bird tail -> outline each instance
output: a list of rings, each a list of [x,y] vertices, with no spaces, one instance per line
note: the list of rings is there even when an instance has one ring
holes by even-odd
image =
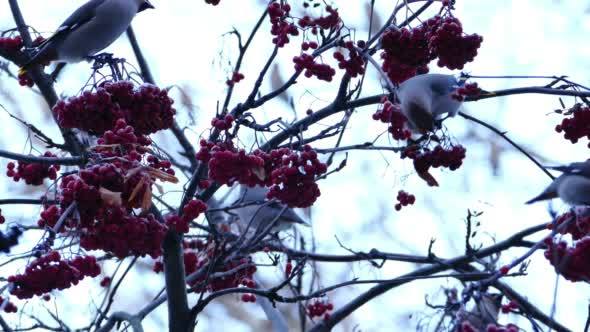
[[[557,192],[553,191],[544,191],[544,192],[537,196],[533,198],[526,202],[524,203],[527,204],[531,204],[540,201],[556,198],[557,196]]]

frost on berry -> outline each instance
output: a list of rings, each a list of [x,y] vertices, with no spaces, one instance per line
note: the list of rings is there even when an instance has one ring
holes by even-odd
[[[27,299],[35,296],[40,296],[53,290],[62,290],[77,284],[86,276],[95,277],[100,274],[100,269],[94,256],[79,256],[71,260],[62,260],[60,255],[57,251],[52,251],[47,254],[35,260],[28,265],[23,274],[13,275],[8,278],[8,281],[14,285],[10,293],[20,299]]]
[[[116,82],[107,82],[100,85],[95,92],[85,91],[79,96],[61,100],[54,106],[53,111],[56,115],[60,125],[67,128],[78,128],[96,134],[101,134],[115,127],[117,119],[123,119],[140,135],[154,133],[160,130],[170,128],[176,111],[172,106],[173,101],[168,95],[167,90],[162,90],[152,84],[144,84],[136,88],[133,83],[128,81],[120,81]]]

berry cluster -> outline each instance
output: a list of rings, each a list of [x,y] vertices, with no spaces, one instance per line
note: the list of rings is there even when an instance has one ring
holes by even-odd
[[[397,201],[399,202],[395,204],[395,209],[396,211],[400,211],[403,205],[404,206],[411,205],[415,203],[415,196],[404,191],[399,191],[397,197]]]
[[[331,302],[316,300],[314,302],[307,305],[307,310],[308,314],[311,318],[324,316],[324,319],[327,320],[331,317],[329,311],[332,311],[334,307],[332,303]]]
[[[317,42],[313,41],[308,41],[310,42],[303,42],[301,46],[302,51],[307,51],[310,49],[314,49],[314,50],[318,48],[318,46]]]
[[[45,177],[54,180],[57,178],[57,173],[60,169],[60,165],[51,165],[36,163],[27,163],[19,160],[18,166],[15,166],[14,162],[9,162],[7,165],[7,170],[6,175],[13,178],[16,183],[22,178],[26,184],[38,186],[43,184]],[[57,156],[49,152],[45,152],[41,157],[55,157]]]
[[[160,130],[170,128],[176,111],[172,108],[173,100],[168,96],[167,91],[150,84],[144,84],[137,88],[129,81],[105,82],[94,92],[86,91],[79,96],[60,101],[54,106],[53,111],[56,115],[60,125],[67,128],[78,128],[96,134],[100,134],[115,127],[117,119],[125,119],[127,123],[133,127],[136,133],[141,135],[154,133]]]
[[[241,300],[244,302],[252,302],[252,303],[256,302],[256,295],[247,293],[242,295]]]
[[[477,83],[469,83],[464,85],[464,86],[459,88],[452,94],[452,98],[453,98],[458,101],[464,101],[467,96],[478,97],[482,92],[483,91],[479,88]]]
[[[414,161],[415,170],[419,173],[427,172],[431,166],[435,168],[442,167],[448,168],[452,171],[456,170],[462,165],[462,161],[465,157],[466,153],[466,149],[460,145],[456,145],[449,149],[445,149],[438,144],[432,151],[426,150],[418,154],[412,154],[409,150],[407,156]]]
[[[352,77],[356,77],[363,74],[365,70],[365,62],[363,57],[357,50],[354,43],[351,41],[346,41],[342,46],[349,51],[348,52],[349,57],[347,60],[342,53],[338,51],[333,54],[334,58],[338,61],[338,65],[340,69],[344,69],[348,75]],[[363,47],[360,45],[365,45],[365,41],[358,41],[359,48]]]
[[[263,170],[264,164],[264,159],[253,154],[248,154],[243,150],[236,151],[234,150],[225,150],[213,148],[212,152],[212,156],[209,162],[209,178],[221,184],[225,184],[230,185],[237,181],[242,184],[252,185],[261,182],[264,178]]]
[[[294,56],[293,61],[295,64],[295,70],[298,72],[304,71],[304,76],[309,78],[315,76],[320,80],[331,82],[336,72],[332,67],[326,64],[316,63],[313,56],[308,54],[303,53],[299,56]]]
[[[432,34],[429,40],[429,45],[432,52],[438,56],[437,66],[442,67],[446,67],[452,70],[457,69],[462,69],[467,62],[473,61],[483,40],[482,36],[475,34],[467,35],[463,35],[463,29],[461,23],[457,18],[451,17],[447,17],[442,20],[440,25]]]
[[[576,241],[573,246],[569,246],[565,241],[556,242],[554,238],[548,238],[544,241],[548,248],[544,251],[544,255],[560,274],[562,274],[564,278],[573,282],[580,281],[586,281],[590,280],[590,268],[587,263],[590,258],[590,237],[585,237],[580,240]]]
[[[510,301],[510,302],[501,306],[501,312],[505,314],[516,311],[519,307],[518,303],[514,301]]]
[[[210,4],[215,6],[219,4],[220,2],[220,0],[205,0],[205,3]]]
[[[384,123],[388,123],[390,125],[388,130],[392,135],[395,140],[405,140],[411,137],[412,134],[410,130],[406,128],[407,119],[401,111],[399,104],[392,104],[386,97],[382,99],[380,107],[372,116],[373,120],[380,121]]]
[[[269,4],[268,8],[268,12],[272,25],[271,30],[271,34],[276,37],[273,37],[272,42],[278,46],[278,47],[282,47],[289,42],[289,36],[296,36],[300,34],[297,28],[294,23],[287,21],[291,7],[286,1],[275,2],[276,1]]]
[[[17,245],[19,237],[22,235],[23,231],[20,227],[16,225],[11,225],[6,232],[0,232],[0,252],[9,253],[11,248]]]
[[[228,86],[232,86],[237,83],[238,83],[246,77],[242,74],[238,72],[233,72],[231,79],[227,79],[226,83]]]
[[[219,116],[214,117],[211,121],[211,124],[215,129],[220,130],[227,130],[231,128],[234,120],[234,118],[231,114],[227,114],[222,118]]]
[[[151,140],[145,135],[137,135],[134,128],[126,123],[125,119],[118,119],[115,123],[115,127],[111,130],[107,130],[97,141],[98,145],[93,148],[94,151],[100,153],[103,158],[114,157],[123,157],[129,160],[141,161],[141,156],[148,151],[147,146],[151,145]]]
[[[341,23],[341,19],[337,10],[330,6],[326,6],[326,11],[329,15],[319,17],[314,19],[307,15],[298,20],[298,25],[303,29],[311,29],[311,34],[317,35],[319,30],[319,29],[326,30],[336,30],[340,27]]]
[[[475,328],[469,321],[465,321],[461,323],[461,328],[460,326],[459,332],[519,332],[521,329],[517,326],[513,324],[509,324],[505,326],[498,326],[493,324],[489,324],[484,331],[477,328]]]
[[[270,177],[273,184],[266,197],[270,199],[276,198],[290,207],[298,207],[303,208],[311,206],[320,195],[320,190],[315,180],[316,176],[323,174],[327,171],[327,165],[321,162],[317,158],[317,154],[309,145],[305,145],[302,152],[298,152],[287,149],[274,150],[270,152],[270,156],[275,162]],[[280,164],[276,161],[280,160]]]
[[[166,223],[170,229],[174,229],[178,233],[189,233],[189,226],[190,222],[198,217],[202,213],[206,211],[207,205],[202,201],[197,199],[193,199],[187,203],[184,207],[182,217],[175,214],[171,214],[166,217]]]
[[[96,216],[96,223],[84,229],[80,237],[80,246],[87,250],[102,250],[113,253],[117,258],[123,258],[131,255],[138,256],[143,256],[148,255],[154,258],[161,256],[162,252],[161,245],[168,227],[158,222],[152,214],[144,216],[136,216],[130,215],[126,209],[119,207],[110,207],[102,209],[100,214]]]
[[[11,302],[10,302],[8,298],[4,299],[4,298],[0,296],[0,307],[1,307],[5,308],[3,310],[7,313],[15,313],[17,312],[17,308],[15,304]]]
[[[548,229],[552,229],[557,228],[560,234],[570,234],[573,240],[579,240],[586,236],[590,234],[590,216],[577,215],[572,212],[568,212],[561,215],[556,218],[555,223],[548,224]],[[566,227],[560,226],[567,221]]]
[[[564,138],[571,141],[573,144],[577,143],[580,138],[586,137],[590,140],[590,107],[577,106],[571,109],[572,116],[568,118],[564,118],[561,123],[555,127],[556,132],[560,133],[563,132],[564,134]],[[590,143],[588,145],[590,148]]]
[[[400,83],[413,76],[428,72],[428,63],[437,58],[439,59],[437,64],[441,67],[445,66],[450,69],[462,69],[465,63],[472,61],[477,54],[477,49],[481,46],[482,37],[476,34],[464,36],[460,21],[456,18],[435,16],[416,28],[410,29],[404,28],[397,30],[389,30],[384,33],[381,39],[381,43],[383,50],[381,56],[383,60],[382,68],[393,82]]]
[[[95,277],[100,274],[100,269],[94,256],[79,256],[71,260],[62,260],[58,252],[52,251],[47,254],[37,259],[27,266],[24,274],[9,276],[8,281],[14,284],[10,294],[17,296],[20,299],[26,299],[31,298],[35,295],[40,296],[55,289],[65,289],[75,285],[86,276]]]
[[[0,49],[1,49],[5,52],[12,54],[14,54],[18,53],[23,46],[23,42],[21,36],[16,36],[14,37],[0,37]]]

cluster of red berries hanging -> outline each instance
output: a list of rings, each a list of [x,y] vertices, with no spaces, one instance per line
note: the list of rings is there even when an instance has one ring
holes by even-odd
[[[232,86],[237,83],[238,83],[246,77],[242,74],[238,72],[233,72],[232,75],[231,79],[229,79],[225,82],[228,86]]]
[[[98,87],[95,92],[86,91],[79,96],[61,100],[54,106],[53,111],[56,115],[59,123],[62,127],[82,129],[94,134],[101,134],[113,128],[118,119],[123,119],[132,126],[137,134],[148,134],[172,127],[173,118],[176,112],[172,106],[173,101],[168,95],[167,90],[162,90],[152,84],[144,84],[136,88],[133,83],[128,81],[120,81],[116,82],[105,82]]]
[[[456,145],[446,149],[439,145],[438,145],[432,150],[414,145],[404,149],[401,155],[402,158],[409,158],[413,160],[413,164],[417,174],[423,178],[430,186],[438,186],[436,179],[428,172],[431,167],[437,168],[440,167],[449,168],[452,172],[460,167],[466,155],[466,149],[460,145]]]
[[[30,163],[19,161],[18,166],[13,162],[9,162],[7,165],[7,170],[6,175],[12,178],[16,182],[22,179],[26,184],[38,186],[43,184],[44,179],[48,178],[54,181],[57,177],[57,173],[60,169],[60,165],[52,165],[37,163]],[[40,157],[58,157],[50,152],[46,152]]]
[[[348,59],[344,56],[342,52],[338,51],[333,54],[334,58],[338,61],[338,65],[340,69],[344,69],[348,75],[352,77],[356,77],[363,74],[365,70],[365,62],[363,56],[359,52],[356,47],[354,42],[350,41],[347,41],[343,43],[342,47],[348,51]],[[364,41],[360,40],[357,43],[358,47],[362,49],[366,45]]]
[[[380,107],[372,116],[373,120],[380,121],[389,124],[388,130],[392,135],[395,140],[405,140],[411,137],[412,133],[407,127],[407,120],[406,116],[402,113],[399,104],[394,104],[389,101],[387,97],[383,97],[381,101]]]
[[[210,4],[215,6],[219,4],[220,2],[220,0],[205,0],[205,3]]]
[[[189,233],[189,225],[192,220],[196,219],[199,215],[207,210],[207,205],[202,201],[197,199],[193,199],[187,203],[184,207],[182,217],[175,214],[171,214],[166,217],[166,223],[168,227],[174,230],[179,233]]]
[[[461,102],[465,100],[466,97],[475,97],[479,96],[482,92],[482,91],[478,86],[478,84],[474,82],[475,83],[468,83],[463,86],[459,88],[452,94],[452,98],[456,100]]]
[[[295,70],[299,72],[303,71],[305,77],[309,78],[313,76],[320,80],[331,82],[336,72],[330,65],[316,62],[313,56],[309,54],[303,53],[302,54],[293,58],[293,62],[295,63]]]
[[[406,192],[402,190],[400,191],[399,191],[397,196],[396,198],[398,202],[398,203],[395,204],[395,208],[396,212],[401,210],[403,206],[412,205],[415,203],[415,196]]]
[[[586,137],[590,140],[590,107],[576,105],[567,113],[571,113],[571,117],[567,117],[563,119],[561,123],[555,127],[555,131],[559,133],[563,133],[565,139],[570,141],[574,144],[577,143],[580,138]],[[590,147],[590,142],[587,146]]]
[[[445,17],[435,16],[417,27],[410,29],[405,28],[385,31],[381,39],[381,43],[383,50],[381,56],[383,60],[383,69],[393,82],[399,83],[415,75],[428,72],[427,64],[438,57],[437,66],[452,69],[462,69],[465,64],[472,61],[477,54],[477,50],[481,45],[483,38],[476,34],[464,35],[461,23],[457,18],[450,16]]]
[[[310,318],[319,317],[323,316],[324,319],[327,320],[331,317],[329,312],[333,310],[333,308],[334,308],[332,303],[328,301],[321,301],[316,299],[314,302],[307,305],[307,311]]]
[[[327,171],[327,165],[319,161],[317,153],[310,146],[306,145],[301,152],[284,148],[273,150],[267,153],[259,150],[249,153],[237,149],[228,142],[222,142],[214,143],[201,140],[200,149],[196,156],[198,160],[208,163],[209,173],[209,178],[221,184],[231,185],[235,182],[251,187],[258,185],[271,187],[267,199],[276,198],[291,207],[310,207],[321,193],[314,179]]]
[[[300,34],[294,23],[288,20],[291,7],[286,1],[275,2],[269,3],[268,10],[269,17],[272,25],[271,30],[271,34],[274,36],[272,42],[281,48],[289,42],[289,36],[296,36]]]
[[[327,5],[325,8],[327,15],[315,18],[312,18],[308,15],[303,16],[298,22],[299,27],[305,30],[310,30],[313,35],[317,35],[320,30],[335,31],[340,28],[342,23],[341,19],[337,10],[331,6]],[[305,8],[305,2],[304,5]]]
[[[211,124],[215,129],[223,131],[223,130],[227,130],[231,128],[234,120],[234,118],[231,114],[227,114],[222,118],[221,116],[217,116],[215,117],[211,120]]]
[[[100,274],[100,269],[94,256],[79,256],[71,260],[62,260],[60,254],[56,251],[52,251],[47,254],[35,260],[27,266],[23,274],[10,276],[7,281],[14,284],[10,292],[18,298],[23,299],[31,298],[35,295],[40,296],[55,289],[62,290],[75,285],[86,276],[95,277]]]
[[[501,312],[505,314],[512,312],[515,312],[519,307],[518,303],[514,301],[510,301],[506,304],[503,304],[501,307]]]
[[[548,225],[547,229],[557,229],[560,234],[570,234],[573,240],[579,240],[588,235],[590,235],[590,216],[585,216],[581,214],[576,214],[572,212],[566,212],[556,218],[555,222]],[[561,226],[567,222],[566,226]]]

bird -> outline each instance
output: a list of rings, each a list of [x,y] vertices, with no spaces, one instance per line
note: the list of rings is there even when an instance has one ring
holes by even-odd
[[[480,297],[474,301],[476,302],[472,309],[468,311],[461,310],[457,313],[461,326],[465,324],[469,325],[477,331],[486,331],[487,326],[491,324],[496,325],[501,306],[503,295],[502,293],[482,293]]]
[[[552,181],[552,182],[542,193],[526,202],[526,204],[530,204],[559,197],[563,201],[568,204],[575,206],[584,205],[590,205],[590,161],[582,162],[575,162],[568,165],[560,166],[546,167],[563,173]]]
[[[421,74],[413,77],[401,83],[398,88],[396,94],[401,106],[401,112],[406,116],[410,127],[413,131],[423,133],[433,131],[436,125],[436,122],[445,120],[441,117],[447,113],[447,117],[452,117],[457,114],[462,102],[453,97],[453,91],[465,83],[463,80],[457,80],[456,76],[443,74]]]
[[[244,231],[248,231],[252,230],[256,232],[260,232],[265,231],[272,221],[274,224],[270,230],[270,233],[275,233],[286,230],[297,224],[309,226],[292,208],[289,208],[277,201],[265,201],[268,192],[268,188],[260,186],[249,187],[245,185],[240,185],[240,197],[239,202],[242,206],[234,210],[239,219],[239,225]]]
[[[114,42],[128,27],[136,14],[147,9],[155,7],[147,0],[90,0],[72,13],[58,28],[54,34],[35,48],[36,53],[21,67],[18,74],[23,74],[33,66],[54,61],[61,63],[73,63],[88,59]]]

